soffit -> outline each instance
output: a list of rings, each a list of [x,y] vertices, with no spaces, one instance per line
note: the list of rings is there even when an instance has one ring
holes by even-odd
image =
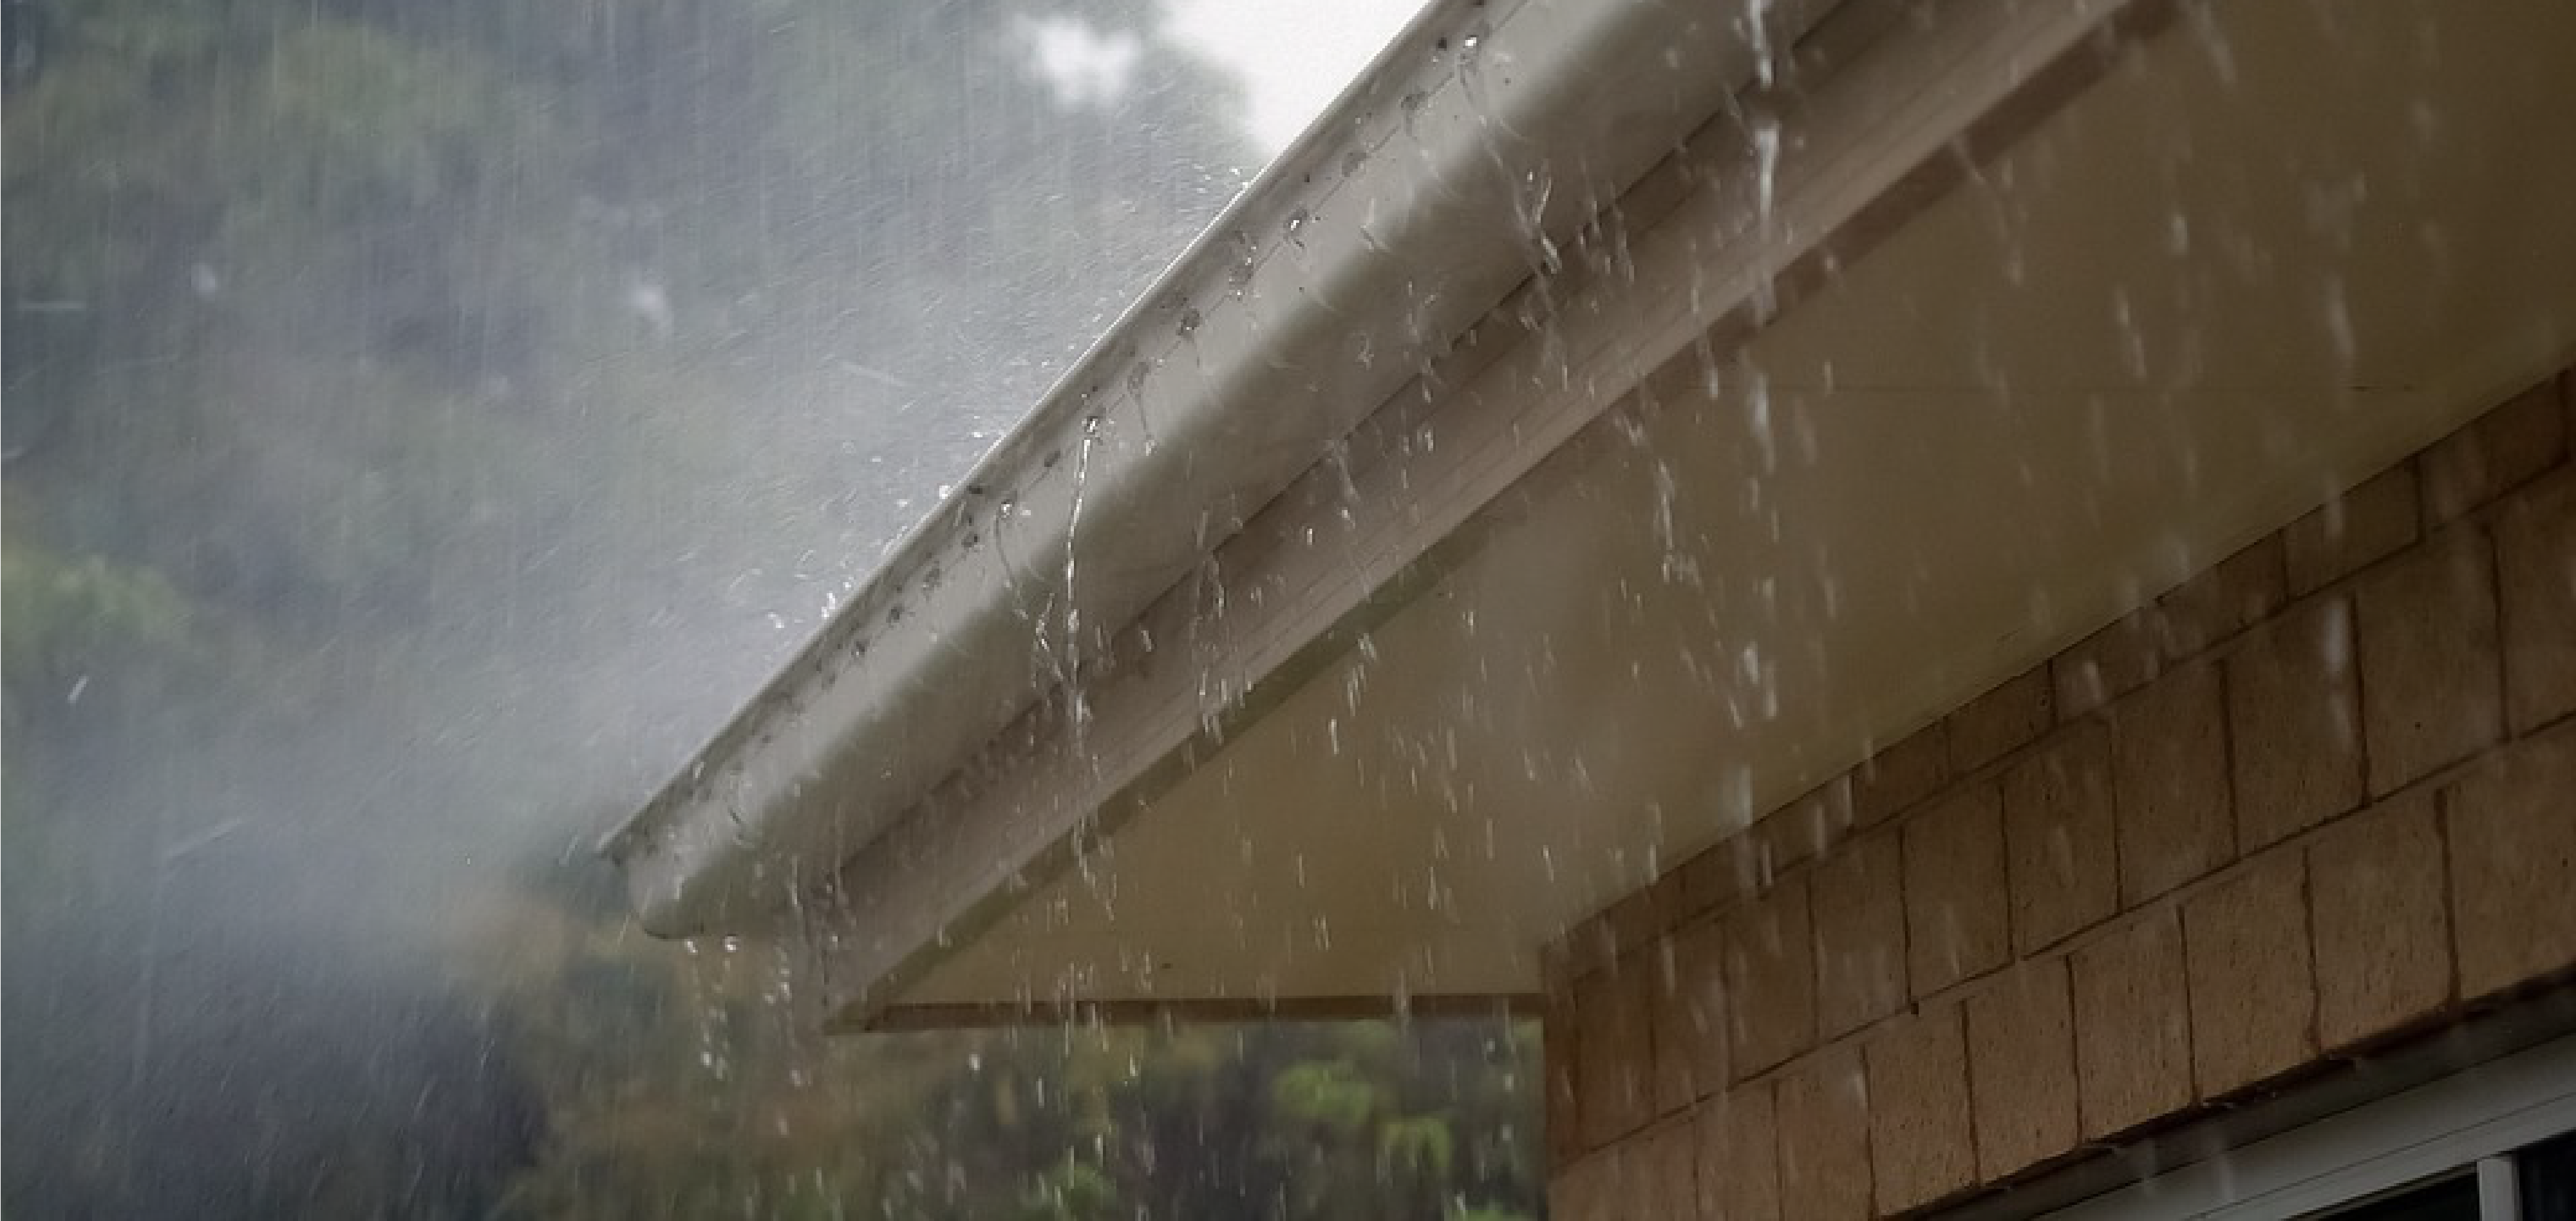
[[[2423,444],[2576,348],[2576,165],[2539,134],[2576,104],[2576,13],[2541,3],[2424,3],[2348,6],[2228,5],[2199,9],[1746,344],[1654,370],[1614,422],[1571,445],[1488,513],[1480,546],[1249,728],[908,984],[892,1011],[1080,1001],[1506,996],[1537,989],[1539,945],[1674,862]],[[1530,395],[1619,373],[1574,354]]]

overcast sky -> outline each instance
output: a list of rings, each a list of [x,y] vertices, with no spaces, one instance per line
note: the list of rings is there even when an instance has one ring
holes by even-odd
[[[1421,6],[1413,0],[1182,0],[1173,7],[1173,30],[1181,39],[1242,74],[1249,91],[1251,126],[1268,153],[1275,154],[1299,133]]]

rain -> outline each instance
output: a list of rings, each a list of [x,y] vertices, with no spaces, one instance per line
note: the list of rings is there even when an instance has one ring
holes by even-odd
[[[2432,5],[1630,3],[700,0],[7,0],[0,411],[2,1209],[14,1216],[1352,1218],[1897,1215],[2570,1216],[2576,1207],[2576,875],[2576,466],[2576,170],[2529,131],[2576,74],[2542,0],[2485,0],[2493,26]],[[2315,1128],[2339,1133],[2334,1176],[2289,1156]]]
[[[1491,1020],[1428,1028],[1043,1029],[826,1041],[810,1027],[771,948],[726,937],[668,945],[638,932],[593,842],[631,812],[865,580],[883,555],[1376,49],[1404,12],[1237,14],[1228,5],[466,4],[12,3],[7,6],[6,563],[6,1211],[12,1216],[1091,1216],[1112,1205],[1191,1210],[1196,1199],[1309,1217],[1376,1183],[1534,1210],[1528,1033]],[[1070,673],[1089,649],[1070,617],[1037,634]],[[1284,19],[1310,53],[1260,55]]]

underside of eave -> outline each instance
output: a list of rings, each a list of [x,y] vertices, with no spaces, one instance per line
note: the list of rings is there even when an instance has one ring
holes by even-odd
[[[1276,998],[1226,998],[1114,999],[1097,1001],[989,1002],[898,1004],[871,1014],[843,1013],[824,1017],[821,1028],[828,1034],[874,1034],[1035,1026],[1136,1026],[1175,1023],[1225,1023],[1374,1020],[1531,1018],[1542,1015],[1545,997],[1535,991],[1504,994],[1435,994],[1418,997],[1378,994]]]
[[[2114,65],[2123,47],[2162,26],[2172,7],[2146,3],[2028,21],[1999,5],[1977,9],[1936,36],[1885,20],[1834,29],[1833,57],[1871,57],[1855,98],[1838,93],[1845,64],[1824,58],[1787,111],[1751,95],[1628,192],[1555,276],[1529,286],[1469,335],[1441,368],[1374,418],[1214,555],[1207,572],[1266,606],[1209,630],[1205,587],[1177,589],[1133,624],[1082,692],[1082,726],[1062,699],[1024,719],[868,851],[832,886],[814,953],[829,1018],[845,1028],[1042,1020],[1069,1012],[1176,1012],[1210,1016],[1293,1011],[1317,999],[1274,995],[1195,996],[1109,1005],[1060,1002],[1041,991],[981,1004],[906,1004],[906,990],[1050,882],[1081,871],[1086,853],[1109,851],[1123,823],[1219,756],[1229,742],[1419,599],[1541,494],[1556,469],[1614,442],[1604,414],[1675,356],[1738,345],[1978,170],[1982,163]],[[1532,415],[1473,391],[1491,365],[1529,360],[1588,335],[1626,350],[1587,366],[1627,369],[1625,380],[1590,384]],[[1692,302],[1623,303],[1625,258],[1701,249],[1713,217],[1733,217],[1738,264],[1720,267]],[[1750,231],[1759,151],[1748,138],[1747,115],[1776,114],[1786,136],[1830,147],[1806,178],[1788,170],[1768,235]],[[1535,972],[1505,989],[1413,994],[1392,978],[1325,1005],[1375,1014],[1438,1003],[1526,1005]],[[1940,88],[1966,96],[1910,123],[1871,113],[1871,104]],[[1663,247],[1643,244],[1659,223],[1694,208],[1700,229]],[[1193,698],[1177,708],[1157,670],[1194,669]],[[1342,531],[1317,547],[1318,513],[1343,517]],[[967,873],[919,867],[932,862],[972,862]]]
[[[852,856],[1054,688],[1086,685],[1117,630],[1177,582],[1487,309],[1723,98],[1723,83],[1751,78],[1754,42],[1733,29],[1747,17],[1598,0],[1519,4],[1464,0],[1428,12],[1112,331],[918,530],[826,630],[671,783],[606,843],[648,928],[665,935],[778,928],[831,864]],[[1752,14],[1785,41],[1829,10],[1894,11],[1892,0],[1782,0]]]
[[[2389,464],[2576,353],[2576,166],[2546,155],[2520,116],[2563,112],[2576,71],[2576,13],[2494,0],[2446,25],[2443,57],[2421,53],[2433,4],[2350,11],[2238,6],[2152,39],[2074,37],[2059,56],[2003,55],[2013,86],[1822,226],[1814,184],[1849,183],[1817,131],[1839,94],[1819,87],[1785,121],[1773,228],[1814,250],[1711,239],[1743,205],[1681,203],[1612,242],[1639,272],[1555,285],[1533,334],[1498,326],[1438,395],[1353,435],[1347,464],[1315,473],[1217,557],[1227,614],[1208,624],[1209,586],[1147,614],[1129,657],[1088,686],[1090,721],[1031,723],[1017,753],[999,747],[848,874],[813,950],[815,996],[845,1024],[1265,1013],[1358,996],[1387,1013],[1535,988],[1535,947],[1680,859]],[[1707,313],[1747,249],[1773,253],[1769,298]],[[2315,201],[2358,179],[2375,189],[2346,223],[2321,227]],[[1933,87],[1892,94],[1918,122],[1958,81],[1956,60]],[[1863,106],[1844,116],[1865,136],[1891,133]],[[2175,253],[2176,218],[2197,241]]]
[[[1560,250],[1564,267],[1523,286],[1140,613],[1100,623],[1078,675],[988,738],[833,876],[802,879],[800,995],[837,1028],[1525,1010],[1538,984],[1537,947],[1679,860],[2393,462],[2576,351],[2576,163],[2546,154],[2529,119],[2576,105],[2576,15],[2534,0],[2338,9],[2140,3],[2093,10],[1994,1],[1817,31],[1830,70],[1745,96]]]

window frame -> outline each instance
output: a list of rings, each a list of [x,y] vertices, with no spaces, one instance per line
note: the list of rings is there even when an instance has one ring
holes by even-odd
[[[2135,1182],[2043,1215],[2051,1221],[2164,1221],[2184,1217],[2223,1221],[2311,1217],[2470,1168],[2478,1179],[2481,1221],[2520,1221],[2516,1152],[2576,1130],[2576,1035],[2563,1035],[2542,1044],[2467,1068],[2412,1088]]]

